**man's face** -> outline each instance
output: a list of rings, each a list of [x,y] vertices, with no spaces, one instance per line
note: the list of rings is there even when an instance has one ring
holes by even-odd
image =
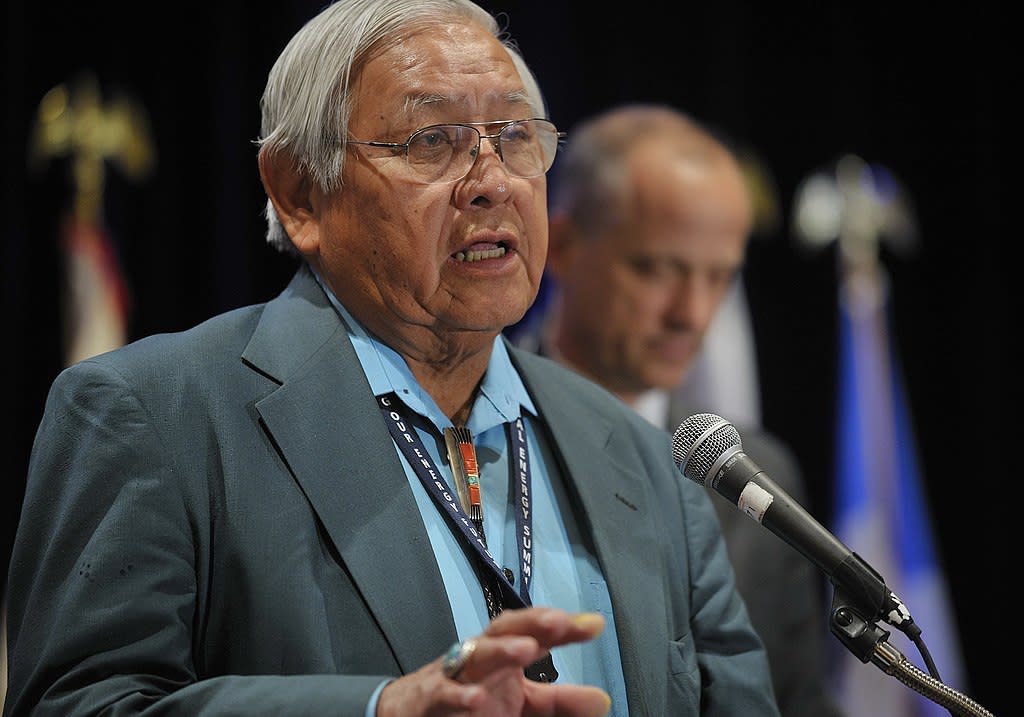
[[[467,175],[458,181],[438,184],[420,184],[402,152],[350,144],[341,190],[320,197],[317,256],[311,257],[346,307],[373,332],[404,353],[425,350],[434,336],[451,331],[493,334],[521,318],[536,296],[547,251],[546,178],[523,179],[509,175],[489,140],[482,140],[480,154]],[[504,48],[484,30],[472,24],[455,23],[410,34],[372,57],[358,76],[349,138],[404,143],[416,129],[435,124],[524,119],[532,116],[518,73]],[[490,258],[466,259],[468,251],[484,252]],[[498,127],[481,128],[484,134],[498,132]]]
[[[570,360],[598,381],[628,400],[651,388],[671,389],[679,385],[698,351],[703,336],[741,265],[751,224],[749,204],[739,169],[732,164],[702,164],[671,156],[657,143],[635,151],[630,162],[632,187],[624,219],[595,237],[575,237],[570,243],[571,249],[555,268],[563,293],[562,331],[574,348]]]

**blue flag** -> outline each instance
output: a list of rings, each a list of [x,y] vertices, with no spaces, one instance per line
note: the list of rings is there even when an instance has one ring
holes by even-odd
[[[923,491],[911,421],[898,361],[890,344],[888,291],[884,274],[875,266],[846,278],[840,293],[840,346],[836,495],[834,528],[835,535],[876,569],[909,609],[945,685],[964,693],[966,689],[958,638],[941,564],[935,547],[926,496]],[[835,691],[848,714],[899,717],[948,717],[949,712],[869,663],[862,663],[836,640]],[[916,646],[899,631],[893,628],[887,641],[922,671],[928,671]]]

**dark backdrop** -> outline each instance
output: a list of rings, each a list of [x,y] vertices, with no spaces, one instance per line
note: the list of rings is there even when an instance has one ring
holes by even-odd
[[[798,182],[847,151],[886,165],[907,187],[916,210],[922,244],[912,256],[882,252],[893,286],[897,349],[904,366],[940,549],[951,584],[973,697],[996,713],[1010,714],[1004,635],[1013,592],[1004,579],[1015,475],[990,468],[1018,424],[1009,424],[1009,397],[1018,388],[1009,359],[1011,306],[1016,304],[1009,253],[1011,160],[1010,109],[1020,86],[1017,52],[1010,49],[1009,18],[989,3],[957,4],[947,11],[873,3],[710,3],[618,5],[603,11],[595,3],[485,2],[487,8],[508,13],[508,25],[544,88],[552,118],[565,130],[590,113],[622,101],[666,101],[677,105],[755,148],[774,175],[782,219],[774,235],[753,242],[747,279],[761,354],[765,423],[793,445],[811,482],[810,509],[823,521],[829,513],[834,383],[836,274],[834,249],[803,251],[792,241],[788,215]],[[8,1],[2,23],[3,267],[4,373],[8,382],[3,449],[7,459],[0,548],[6,560],[17,519],[30,445],[49,384],[60,367],[58,218],[70,195],[66,161],[54,161],[35,174],[27,170],[26,147],[36,108],[45,91],[89,69],[107,94],[128,91],[147,108],[159,165],[148,180],[132,183],[110,167],[105,209],[126,272],[132,298],[131,337],[183,328],[223,310],[274,296],[290,275],[294,265],[263,245],[262,196],[255,161],[259,98],[268,68],[289,37],[322,3],[308,1],[265,6],[241,1],[175,4],[32,2]]]

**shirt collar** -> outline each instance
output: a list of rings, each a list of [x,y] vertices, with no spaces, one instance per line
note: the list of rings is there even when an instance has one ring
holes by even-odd
[[[432,397],[421,388],[402,357],[395,351],[371,334],[341,303],[326,283],[314,269],[313,274],[344,322],[360,363],[375,396],[394,392],[412,410],[432,421],[440,432],[452,422],[437,406]],[[536,416],[536,409],[517,370],[513,365],[503,338],[499,334],[494,340],[490,360],[466,426],[474,436],[491,428],[513,421],[521,415],[523,409]]]
[[[642,416],[655,426],[663,429],[667,427],[670,402],[670,394],[667,390],[655,388],[640,394],[633,403],[633,408]]]

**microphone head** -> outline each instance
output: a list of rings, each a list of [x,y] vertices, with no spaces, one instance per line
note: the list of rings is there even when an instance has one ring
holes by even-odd
[[[715,414],[709,413],[699,413],[691,416],[681,423],[673,435],[672,444],[673,458],[684,476],[702,485],[716,466],[720,465],[723,458],[741,449],[742,443],[738,432],[732,423]]]

